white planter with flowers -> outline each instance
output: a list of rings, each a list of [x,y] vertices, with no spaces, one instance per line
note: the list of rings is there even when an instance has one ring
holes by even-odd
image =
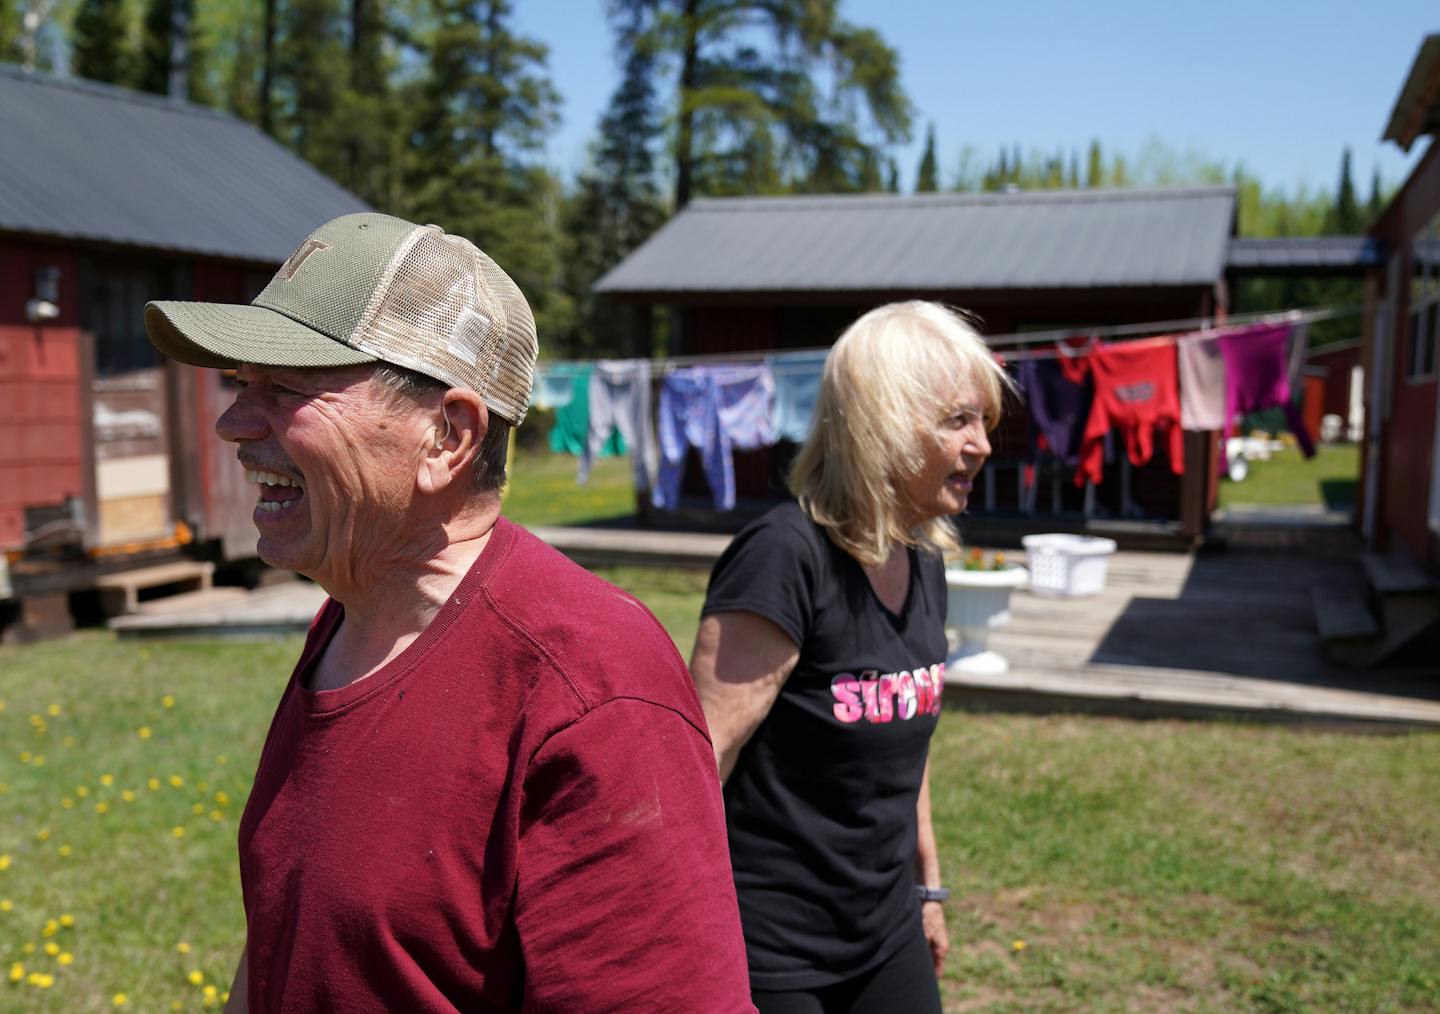
[[[1004,566],[1002,562],[998,569],[966,569],[951,567],[946,569],[947,597],[947,626],[952,629],[952,649],[946,664],[948,673],[995,676],[1007,673],[1010,665],[1003,656],[989,648],[988,638],[992,630],[1009,622],[1011,592],[1029,582],[1028,572],[1022,567]]]

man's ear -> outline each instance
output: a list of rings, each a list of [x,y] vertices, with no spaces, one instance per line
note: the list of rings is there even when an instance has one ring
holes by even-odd
[[[422,493],[434,494],[448,489],[455,481],[468,486],[480,446],[489,427],[488,408],[477,393],[466,388],[452,388],[445,392],[428,433],[428,443],[423,447],[416,478],[417,486]]]

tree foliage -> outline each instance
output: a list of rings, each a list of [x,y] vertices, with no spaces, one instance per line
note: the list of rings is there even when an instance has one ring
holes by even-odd
[[[131,81],[134,55],[130,48],[130,23],[123,0],[82,0],[74,16],[71,34],[71,70],[78,76],[95,81],[123,85]]]
[[[908,138],[912,108],[899,83],[899,57],[875,30],[853,25],[838,16],[839,0],[612,0],[612,10],[649,13],[649,28],[632,42],[654,52],[673,87],[675,202],[682,207],[694,194],[857,191],[881,186],[884,147]]]
[[[936,192],[939,188],[937,159],[935,147],[935,130],[932,122],[927,128],[926,143],[917,171],[916,193]]]

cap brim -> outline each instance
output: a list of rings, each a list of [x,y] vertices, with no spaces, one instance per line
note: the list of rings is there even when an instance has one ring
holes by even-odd
[[[145,324],[151,341],[164,355],[186,364],[215,368],[234,368],[242,364],[300,367],[337,367],[377,361],[375,356],[350,347],[322,333],[268,308],[250,305],[176,301],[153,301],[146,305]]]

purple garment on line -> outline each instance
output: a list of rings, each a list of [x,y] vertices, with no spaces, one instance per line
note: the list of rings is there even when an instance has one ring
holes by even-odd
[[[1016,363],[1016,379],[1024,395],[1032,424],[1032,454],[1034,433],[1042,434],[1051,452],[1066,465],[1072,467],[1077,463],[1080,446],[1094,393],[1089,381],[1077,384],[1067,378],[1057,362],[1051,359],[1029,359]]]
[[[705,366],[670,371],[663,379],[659,396],[658,431],[660,458],[657,481],[652,493],[652,503],[657,509],[674,510],[678,506],[687,450],[693,445],[700,452],[703,468],[717,507],[727,510],[734,507],[735,491],[731,442],[720,420],[720,396],[714,373]]]
[[[1289,427],[1306,458],[1315,456],[1314,444],[1290,395],[1289,352],[1290,325],[1259,325],[1222,335],[1219,339],[1225,364],[1226,382],[1226,414],[1223,438],[1229,439],[1237,415],[1277,407],[1282,408]]]

